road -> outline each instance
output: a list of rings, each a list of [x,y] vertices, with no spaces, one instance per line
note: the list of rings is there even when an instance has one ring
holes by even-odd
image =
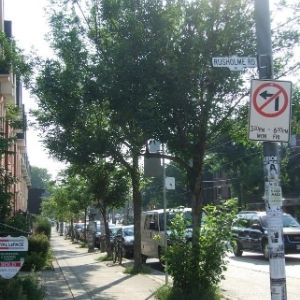
[[[271,299],[270,294],[269,267],[268,261],[265,260],[261,255],[244,252],[242,257],[234,257],[231,253],[229,256],[228,270],[224,273],[226,279],[221,282],[222,293],[230,299],[239,300],[260,300]],[[286,258],[287,297],[288,300],[300,300],[300,255],[287,255]]]
[[[227,299],[234,300],[267,300],[271,299],[270,293],[269,272],[269,266],[268,261],[265,260],[262,255],[255,254],[247,252],[244,252],[242,257],[236,257],[232,254],[228,255],[229,262],[227,271],[224,273],[225,278],[220,285],[222,293]],[[300,255],[287,255],[286,258],[287,297],[288,300],[300,300]],[[148,259],[146,264],[150,267],[160,271],[163,271],[158,261],[154,259]],[[162,279],[164,275],[162,273]]]

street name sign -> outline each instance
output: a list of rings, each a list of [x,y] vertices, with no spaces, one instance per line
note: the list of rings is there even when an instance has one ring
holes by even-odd
[[[291,105],[291,95],[292,83],[288,81],[252,80],[251,85],[250,107],[249,126],[249,139],[259,141],[284,142],[288,142],[290,137],[290,127]]]
[[[5,279],[9,279],[15,276],[21,268],[24,262],[28,249],[28,242],[27,238],[23,236],[15,237],[8,236],[6,237],[0,237],[0,276]]]
[[[246,68],[253,68],[257,67],[257,61],[255,57],[243,57],[232,56],[228,57],[213,57],[212,59],[212,63],[213,67],[226,67],[230,69],[232,71],[241,71],[245,69]]]

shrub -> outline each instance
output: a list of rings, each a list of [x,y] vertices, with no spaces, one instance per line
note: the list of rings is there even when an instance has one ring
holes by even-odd
[[[222,298],[219,289],[218,289],[214,287],[210,289],[203,291],[193,291],[187,292],[180,289],[174,288],[168,285],[164,285],[156,291],[155,295],[155,299],[162,300],[221,300]]]
[[[22,285],[18,277],[15,277],[9,280],[0,278],[0,299],[6,300],[13,299],[17,299],[15,300],[21,299],[23,290]]]
[[[41,300],[45,298],[45,291],[44,287],[40,286],[39,281],[37,277],[34,273],[30,273],[32,274],[22,277],[22,279],[21,279],[23,290],[23,294],[26,295],[28,300]]]
[[[51,232],[51,225],[50,221],[46,218],[42,217],[37,217],[34,224],[34,233],[39,234],[45,234],[50,240]]]
[[[0,224],[0,235],[3,236],[11,235],[12,236],[26,236],[29,234],[30,230],[30,219],[28,214],[21,212],[17,212],[16,214],[5,221],[5,224]],[[4,222],[2,220],[0,223]]]
[[[47,263],[48,255],[50,248],[50,243],[46,235],[44,234],[35,234],[28,238],[29,246],[28,253],[25,259],[25,261],[22,270],[27,271],[35,269],[36,270],[40,270],[44,267],[45,267]]]
[[[29,252],[41,252],[46,253],[49,251],[50,247],[50,243],[46,235],[44,234],[32,234],[34,235],[30,236],[28,240],[29,244]]]
[[[17,275],[13,278],[9,280],[0,278],[0,299],[3,300],[40,300],[45,299],[45,292],[43,287],[41,287],[35,274],[23,275]]]
[[[217,285],[223,277],[223,273],[226,269],[226,263],[225,256],[231,241],[231,225],[237,211],[237,205],[235,200],[229,200],[219,205],[209,205],[204,207],[205,216],[204,225],[202,226],[196,255],[199,255],[199,266],[194,266],[192,259],[194,250],[189,242],[186,241],[186,231],[187,225],[182,214],[179,213],[172,221],[170,229],[171,231],[169,236],[171,243],[167,250],[165,257],[168,267],[168,271],[173,278],[173,286],[165,299],[218,299]],[[199,278],[200,280],[195,283],[195,278]],[[200,275],[195,277],[195,272]],[[198,297],[194,298],[194,295],[198,295]]]

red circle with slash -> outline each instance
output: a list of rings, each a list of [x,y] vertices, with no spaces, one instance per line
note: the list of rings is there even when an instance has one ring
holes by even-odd
[[[266,83],[261,85],[254,91],[253,96],[253,104],[256,111],[263,116],[268,117],[275,117],[281,115],[286,109],[288,105],[288,95],[286,91],[283,87],[278,84],[274,83]],[[283,96],[283,100],[284,102],[281,108],[273,113],[264,111],[265,106],[266,107],[278,98],[279,96]],[[260,106],[257,102],[261,92],[265,92],[261,90],[265,89],[267,93],[267,87],[277,88],[277,91],[268,98],[267,98],[265,103],[261,105]]]

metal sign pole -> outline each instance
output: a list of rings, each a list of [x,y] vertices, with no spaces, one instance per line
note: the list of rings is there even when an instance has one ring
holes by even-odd
[[[266,245],[265,251],[268,251],[269,257],[270,278],[271,300],[287,300],[285,263],[283,239],[282,230],[283,232],[282,215],[282,199],[280,182],[279,177],[280,173],[279,166],[279,159],[277,143],[271,142],[263,142],[264,156],[265,188],[265,204],[267,216],[268,234],[268,245]],[[258,61],[259,79],[273,79],[273,74],[272,47],[271,39],[269,1],[267,0],[255,0],[255,16],[257,43]]]
[[[163,159],[162,157],[163,171],[163,198],[164,216],[164,233],[165,231],[164,240],[164,253],[166,253],[167,249],[167,211],[166,213],[167,208],[166,189],[166,175],[165,160],[164,156],[165,152],[164,149],[164,145],[162,142],[162,151]],[[168,275],[167,266],[167,262],[165,259],[165,283],[167,286],[168,282]]]

